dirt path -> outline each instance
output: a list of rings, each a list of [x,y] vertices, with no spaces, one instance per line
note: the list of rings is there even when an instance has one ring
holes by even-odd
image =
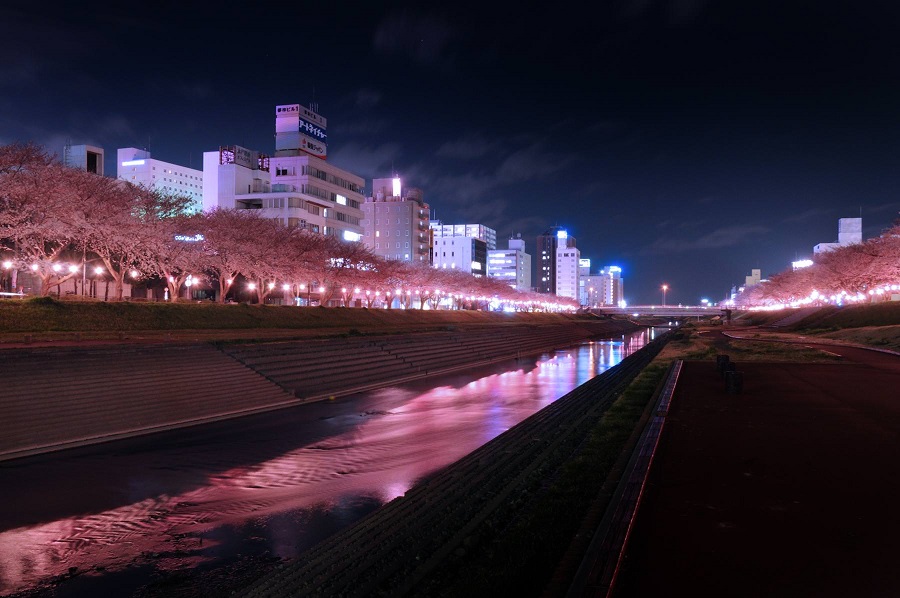
[[[843,356],[837,364],[751,363],[737,364],[744,373],[744,394],[727,395],[713,362],[689,362],[685,364],[615,590],[615,596],[900,596],[900,546],[896,541],[900,528],[895,508],[900,495],[896,485],[900,468],[900,356],[830,345],[821,348]]]

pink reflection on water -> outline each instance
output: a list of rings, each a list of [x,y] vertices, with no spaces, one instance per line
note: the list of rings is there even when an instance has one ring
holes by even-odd
[[[390,387],[370,393],[365,398],[366,411],[335,421],[333,434],[257,464],[207,474],[203,485],[184,492],[165,493],[113,509],[0,532],[0,592],[19,591],[74,567],[114,572],[135,564],[151,563],[161,570],[190,567],[217,556],[210,538],[229,527],[239,527],[251,521],[263,529],[270,550],[277,556],[293,556],[299,548],[290,538],[295,532],[269,524],[285,514],[306,521],[315,510],[337,510],[357,496],[382,504],[403,495],[417,480],[461,458],[615,363],[647,342],[646,334],[628,340],[595,342],[523,363],[523,369],[494,373],[456,385],[444,385],[421,391],[406,387]],[[165,558],[165,554],[177,554],[178,558]]]

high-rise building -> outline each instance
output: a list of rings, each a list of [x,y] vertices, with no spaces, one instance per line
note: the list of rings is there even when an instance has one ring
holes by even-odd
[[[559,247],[575,247],[575,238],[569,236],[566,230],[555,225],[537,237],[536,264],[537,272],[534,280],[537,293],[555,294],[557,289],[557,251]]]
[[[745,283],[744,287],[748,288],[757,284],[759,284],[762,279],[761,274],[761,269],[751,269],[751,274],[745,277]]]
[[[822,243],[815,245],[813,250],[814,254],[830,251],[840,247],[862,243],[862,218],[841,218],[838,222],[838,239],[837,243]]]
[[[428,204],[424,202],[422,190],[415,188],[403,188],[400,177],[373,179],[372,196],[368,197],[362,205],[363,219],[362,218],[363,241],[375,254],[388,259],[411,262],[429,263],[430,249],[429,219],[430,211]]]
[[[433,263],[435,267],[447,269],[457,269],[471,273],[477,276],[484,276],[488,274],[487,256],[491,239],[495,247],[496,241],[496,231],[483,225],[473,224],[443,225],[439,220],[431,223],[434,244]]]
[[[219,207],[232,209],[250,208],[241,197],[271,192],[270,158],[259,152],[234,145],[220,147],[218,151],[204,152],[203,159],[203,210],[210,211]]]
[[[363,226],[364,180],[325,161],[325,143],[314,143],[316,134],[311,130],[317,128],[324,137],[325,119],[298,104],[276,106],[276,151],[274,158],[237,146],[222,147],[218,152],[204,152],[204,209],[209,210],[217,207],[260,210],[262,217],[277,220],[288,226],[296,226],[315,232],[351,241],[360,241],[363,237]]]
[[[102,176],[104,175],[104,152],[103,148],[89,145],[71,145],[71,143],[67,143],[64,148],[63,157],[63,162],[65,166],[75,168]]]
[[[579,276],[580,252],[574,244],[574,239],[571,239],[572,243],[558,244],[556,252],[555,269],[556,286],[555,294],[560,297],[567,297],[579,300]]]
[[[430,226],[434,233],[435,237],[440,236],[444,237],[463,236],[474,238],[484,241],[488,250],[496,249],[496,230],[481,224],[444,224],[439,221],[433,221]]]
[[[582,276],[582,296],[580,303],[588,307],[611,306],[623,306],[624,300],[623,280],[621,276],[622,269],[617,266],[607,266],[594,275]]]
[[[486,272],[487,250],[485,242],[474,237],[458,236],[434,237],[433,264],[435,268],[455,270],[470,273],[476,276],[484,276]]]
[[[117,149],[117,178],[150,189],[173,195],[185,196],[192,201],[188,212],[197,213],[203,210],[203,171],[151,158],[151,152],[133,147]]]
[[[327,120],[310,108],[297,104],[276,106],[276,156],[287,155],[295,155],[298,151],[303,152],[323,160],[327,159]]]
[[[531,291],[531,256],[525,252],[525,241],[519,236],[510,238],[508,242],[508,249],[488,249],[487,275],[502,281],[519,291]]]

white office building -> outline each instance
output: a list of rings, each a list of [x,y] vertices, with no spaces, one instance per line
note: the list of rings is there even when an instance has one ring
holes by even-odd
[[[821,243],[814,246],[813,253],[817,254],[833,250],[840,247],[862,243],[862,218],[841,218],[838,222],[838,241],[829,243]]]
[[[68,143],[64,146],[63,157],[63,162],[65,166],[104,176],[104,162],[105,156],[103,148],[84,144],[74,145]]]
[[[485,242],[476,238],[464,236],[450,236],[442,237],[434,236],[433,263],[435,268],[454,270],[470,273],[476,276],[486,276],[486,269],[487,251]]]
[[[622,269],[617,266],[607,266],[594,275],[582,275],[581,282],[581,293],[580,304],[589,307],[612,306],[624,306],[624,297],[623,280],[621,276]]]
[[[580,299],[579,292],[580,287],[579,280],[580,251],[574,246],[558,246],[556,252],[555,266],[556,274],[556,278],[555,295],[562,297],[567,297],[578,300]]]
[[[151,152],[133,147],[117,149],[117,178],[150,189],[156,190],[167,194],[185,196],[191,200],[190,213],[199,213],[203,208],[203,171],[151,158]]]
[[[237,146],[222,147],[218,152],[204,152],[203,206],[206,211],[217,207],[259,210],[262,217],[279,221],[286,226],[296,226],[318,233],[351,241],[360,241],[363,237],[363,227],[364,179],[330,164],[320,157],[326,155],[325,144],[299,131],[315,120],[316,125],[308,125],[324,136],[325,120],[299,104],[276,106],[276,155],[272,157]]]
[[[460,225],[444,225],[439,221],[433,221],[430,226],[433,237],[433,257],[432,262],[435,267],[445,269],[457,269],[478,276],[486,276],[488,271],[487,265],[488,239],[493,238],[496,244],[496,232],[492,229],[483,225],[464,224]]]
[[[508,249],[488,249],[487,268],[488,276],[505,282],[515,289],[521,291],[531,291],[531,256],[525,252],[525,242],[520,235],[508,240]]]
[[[463,236],[478,239],[484,242],[488,250],[492,250],[496,249],[496,231],[489,227],[479,224],[444,224],[439,221],[435,221],[430,224],[435,237],[442,236],[440,237]]]
[[[424,202],[422,189],[413,188],[403,188],[400,177],[373,179],[372,196],[368,197],[362,207],[363,216],[362,223],[364,244],[376,254],[386,259],[411,262],[429,263],[431,237],[429,233],[430,211],[428,204]]]

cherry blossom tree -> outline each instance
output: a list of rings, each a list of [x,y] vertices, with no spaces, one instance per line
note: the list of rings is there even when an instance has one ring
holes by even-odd
[[[275,220],[261,219],[258,230],[259,235],[250,247],[246,247],[246,265],[243,273],[249,282],[248,286],[256,294],[258,303],[263,304],[276,288],[279,280],[290,280],[296,266],[298,243],[295,233],[296,229],[285,227]]]
[[[343,242],[332,238],[323,248],[326,253],[326,258],[324,262],[324,284],[332,289],[332,294],[328,295],[328,299],[340,290],[342,305],[346,305],[349,298],[353,294],[353,290],[366,282],[368,277],[367,273],[374,267],[378,260],[372,251],[359,242]]]
[[[10,261],[17,268],[30,270],[41,282],[40,294],[47,295],[52,288],[72,278],[76,274],[61,264],[58,259],[77,242],[77,231],[73,225],[73,216],[77,198],[72,196],[70,182],[74,171],[66,168],[40,148],[32,144],[13,144],[0,147],[0,237],[5,245],[13,250]]]
[[[126,182],[79,171],[73,171],[72,192],[78,198],[75,216],[75,224],[82,242],[103,264],[114,284],[114,299],[123,300],[125,279],[131,276],[134,282],[134,272],[144,267],[151,259],[147,250],[151,246],[155,219],[169,217],[185,204],[177,198],[169,198]]]
[[[140,260],[144,270],[163,279],[166,283],[171,301],[176,302],[180,299],[181,289],[189,279],[197,281],[206,264],[201,240],[202,217],[198,215],[187,215],[184,208],[186,198],[153,191],[146,196],[145,201],[135,212],[135,216],[141,221],[145,235],[142,239],[142,251]]]
[[[255,211],[228,209],[217,209],[202,216],[200,220],[200,229],[204,238],[202,244],[204,255],[205,270],[218,286],[217,301],[223,304],[229,290],[239,275],[250,271],[249,258],[251,253],[248,249],[257,245],[271,230],[271,223],[264,220]]]

